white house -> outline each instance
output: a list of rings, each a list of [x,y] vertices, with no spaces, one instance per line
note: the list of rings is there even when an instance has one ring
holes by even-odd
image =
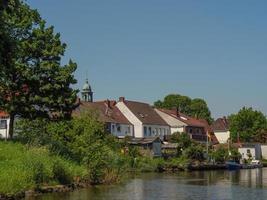
[[[142,138],[158,136],[162,139],[165,135],[166,136],[171,134],[170,127],[157,113],[149,104],[145,103],[138,102],[126,100],[125,99],[124,97],[120,97],[118,102],[117,102],[116,106],[128,120],[130,123],[134,125],[134,134],[133,136],[137,138]]]
[[[212,127],[214,134],[216,137],[219,143],[227,143],[229,138],[230,138],[230,132],[229,127],[230,129],[229,122],[225,117],[221,118],[218,118],[212,125]]]
[[[9,129],[10,119],[8,114],[4,112],[0,111],[0,138],[4,139],[5,138],[9,138]]]
[[[256,160],[254,159],[259,160],[262,158],[261,148],[261,145],[257,143],[256,144],[248,143],[246,144],[241,144],[241,145],[238,149],[238,150],[242,157],[242,159],[248,159],[250,158]]]
[[[99,118],[99,120],[106,124],[106,130],[115,136],[122,138],[126,136],[133,136],[133,126],[128,120],[120,111],[115,105],[117,103],[114,101],[106,100],[104,101],[91,102],[87,101],[80,101],[79,104],[73,112],[73,116],[80,116],[83,112],[90,111],[95,111]]]
[[[186,133],[193,139],[200,142],[206,142],[207,140],[207,134],[213,144],[218,143],[217,139],[216,138],[213,134],[209,125],[207,121],[203,119],[199,119],[188,116],[180,112],[176,109],[168,110],[170,109],[154,109],[170,127],[171,129],[171,134],[178,132],[181,133],[183,132]]]

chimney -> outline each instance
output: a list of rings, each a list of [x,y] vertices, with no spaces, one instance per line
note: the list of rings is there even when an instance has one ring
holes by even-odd
[[[125,97],[119,97],[119,101],[122,102],[126,101],[125,100]]]
[[[110,102],[110,100],[108,99],[104,102],[106,102],[108,108],[110,108],[111,107]]]
[[[180,115],[180,111],[178,107],[176,107],[174,108],[176,116],[179,117]]]

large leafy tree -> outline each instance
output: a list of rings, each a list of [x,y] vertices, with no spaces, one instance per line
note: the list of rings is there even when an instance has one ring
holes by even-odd
[[[189,97],[178,94],[170,94],[166,96],[165,96],[163,100],[164,101],[159,100],[154,103],[155,108],[162,108],[171,109],[175,108],[179,109],[182,113],[189,115],[189,116],[198,118],[205,119],[210,123],[212,122],[211,114],[206,102],[202,99],[196,98],[197,99],[192,99]]]
[[[70,60],[68,64],[64,65],[61,64],[61,59],[65,52],[66,44],[62,43],[60,39],[60,34],[55,34],[53,27],[46,27],[46,23],[40,16],[37,10],[33,10],[21,0],[9,0],[7,7],[3,12],[2,18],[5,32],[9,38],[8,50],[6,54],[1,55],[3,61],[0,70],[0,108],[9,113],[10,117],[10,129],[9,136],[13,137],[13,127],[15,115],[27,118],[44,117],[50,117],[52,113],[60,117],[68,117],[75,103],[77,91],[70,88],[76,81],[73,74],[76,69],[76,64]]]
[[[267,120],[263,113],[259,111],[244,107],[236,114],[234,114],[229,117],[230,123],[231,138],[235,141],[237,141],[239,136],[239,139],[243,142],[265,142],[266,138],[265,139],[267,128]]]

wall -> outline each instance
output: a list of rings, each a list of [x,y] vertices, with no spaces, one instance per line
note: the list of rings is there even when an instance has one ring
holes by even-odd
[[[247,152],[249,149],[252,156],[252,159],[256,159],[256,155],[255,148],[253,147],[241,147],[243,148],[238,148],[239,153],[242,155],[242,159],[245,159],[243,158],[248,159],[249,157],[247,156]]]
[[[133,124],[134,127],[133,136],[138,138],[139,136],[139,138],[143,137],[143,134],[142,123],[130,110],[123,102],[118,102],[116,105],[116,106],[128,120],[129,122],[130,120],[131,124]]]
[[[267,144],[262,144],[261,147],[262,159],[267,159]]]
[[[171,127],[170,130],[171,130],[171,134],[176,133],[176,132],[183,133],[185,131],[184,128],[185,127],[178,127],[180,128],[175,127]]]
[[[230,131],[224,131],[226,132],[220,131],[222,132],[216,131],[214,131],[214,133],[216,137],[218,140],[218,141],[220,144],[227,143],[227,141],[230,137]]]
[[[112,123],[110,124],[111,128],[110,126],[110,131],[113,135],[118,137],[133,136],[133,126],[128,124],[119,124]]]
[[[10,119],[9,118],[5,119],[6,118],[0,118],[0,120],[7,120],[7,129],[0,129],[0,138],[6,138],[6,133],[7,135],[8,139],[9,137],[8,133],[9,131],[9,127]]]
[[[162,140],[165,135],[171,135],[170,127],[168,126],[154,125],[144,124],[142,130],[143,128],[142,133],[143,131],[143,137],[152,137],[159,136]],[[144,130],[146,126],[147,131],[145,135],[145,133]],[[149,128],[151,128],[151,133],[149,132]]]

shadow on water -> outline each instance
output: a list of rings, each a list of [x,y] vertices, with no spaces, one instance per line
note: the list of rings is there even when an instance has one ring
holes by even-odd
[[[225,199],[238,199],[247,200],[254,199],[256,200],[267,199],[267,168],[265,169],[258,169],[234,171],[205,171],[183,172],[175,174],[158,174],[152,173],[136,175],[132,177],[123,184],[107,186],[99,186],[86,189],[77,190],[73,192],[67,193],[47,194],[37,197],[28,198],[27,200],[98,200],[102,200],[106,199],[113,200],[124,200],[128,199],[137,200],[177,200],[212,199],[216,200]]]

